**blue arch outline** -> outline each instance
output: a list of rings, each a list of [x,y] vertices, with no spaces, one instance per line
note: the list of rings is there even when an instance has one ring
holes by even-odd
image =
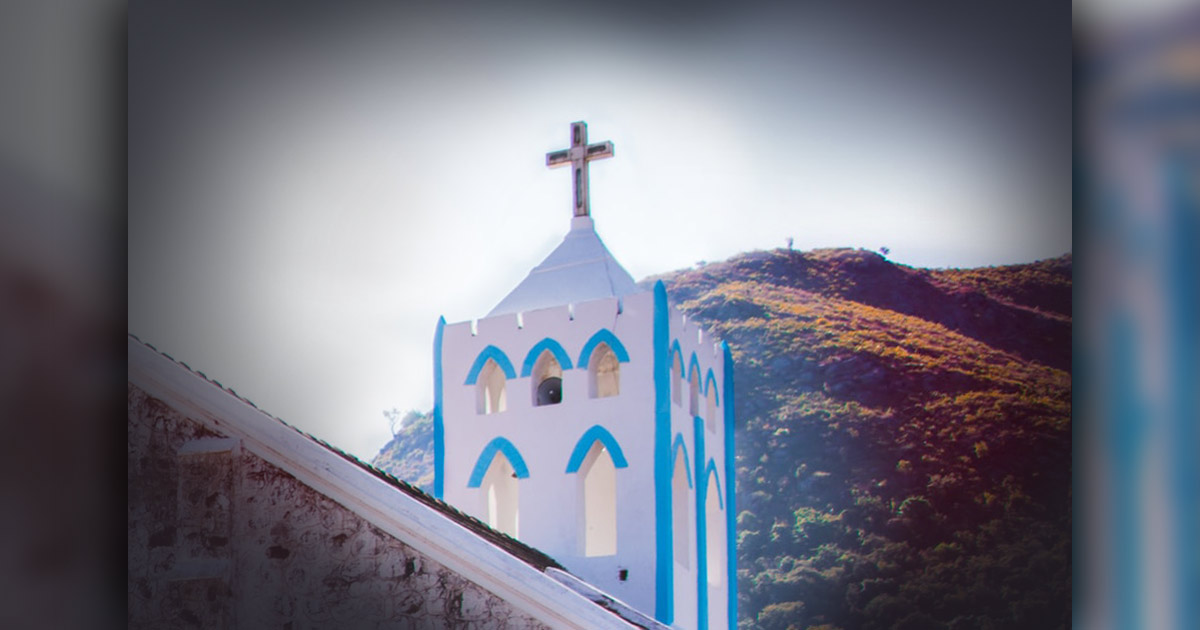
[[[720,406],[720,397],[719,392],[715,389],[718,387],[713,369],[709,367],[704,383],[704,392],[706,396],[711,391],[714,395],[714,400],[717,406]]]
[[[690,382],[693,375],[698,373],[701,369],[699,363],[696,353],[692,352],[689,362],[686,378]]]
[[[521,376],[526,377],[530,376],[533,366],[542,352],[548,349],[558,362],[563,370],[567,370],[572,369],[572,363],[568,355],[565,350],[559,342],[549,337],[545,337],[530,349],[525,358],[522,367]]]
[[[566,469],[566,473],[576,473],[582,464],[584,458],[594,442],[599,441],[607,448],[615,468],[626,468],[628,464],[622,450],[613,435],[597,423],[585,431],[576,444],[570,456]]]
[[[720,509],[724,510],[724,500],[723,498],[721,481],[717,471],[714,459],[710,457],[705,468],[704,473],[706,479],[705,488],[707,494],[707,478],[711,475],[716,484],[718,503]]]
[[[589,338],[583,347],[576,366],[581,369],[586,369],[591,355],[597,345],[602,342],[607,343],[620,363],[625,363],[629,362],[629,357],[626,349],[613,332],[606,328],[601,328]]]
[[[675,357],[677,354],[680,361],[681,371],[683,368],[683,361],[681,347],[677,338],[672,342],[668,356],[670,365],[673,366]]]
[[[674,470],[676,461],[680,450],[682,449],[685,466],[685,471],[687,482],[689,489],[693,488],[691,465],[688,459],[688,455],[685,442],[682,433],[677,433],[672,447],[671,464],[672,476]]]
[[[528,468],[516,447],[504,437],[496,437],[485,446],[476,462],[468,481],[467,488],[478,488],[481,484],[483,478],[497,453],[502,453],[512,466],[518,479],[529,478]]]
[[[516,374],[511,362],[502,350],[493,345],[489,345],[480,352],[472,366],[466,378],[465,385],[472,385],[476,384],[479,374],[488,359],[493,359],[509,379],[516,378]]]

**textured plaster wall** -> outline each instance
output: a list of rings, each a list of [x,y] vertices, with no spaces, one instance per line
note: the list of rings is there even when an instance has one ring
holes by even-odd
[[[374,628],[456,628],[473,630],[545,627],[491,593],[444,568],[288,474],[130,385],[128,392],[128,621],[131,628],[281,628],[294,630],[335,627]]]

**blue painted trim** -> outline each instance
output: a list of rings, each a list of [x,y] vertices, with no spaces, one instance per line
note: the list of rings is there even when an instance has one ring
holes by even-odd
[[[692,352],[688,366],[687,379],[689,383],[693,375],[697,375],[701,370],[696,353]]]
[[[629,356],[627,350],[614,333],[606,328],[602,328],[590,337],[581,351],[577,365],[581,369],[586,369],[592,352],[598,344],[602,342],[607,344],[611,348],[619,363],[625,363],[629,362]]]
[[[734,367],[731,349],[723,340],[720,345],[723,355],[723,391],[725,399],[724,414],[724,465],[726,484],[725,491],[727,548],[726,559],[728,596],[727,613],[729,630],[735,630],[737,626],[737,561],[736,506],[735,497],[736,487],[734,379]]]
[[[1200,440],[1196,419],[1200,417],[1200,397],[1196,393],[1195,384],[1200,381],[1200,364],[1195,351],[1200,345],[1200,288],[1196,277],[1200,262],[1194,246],[1200,234],[1200,197],[1194,185],[1200,165],[1195,154],[1189,155],[1173,150],[1164,169],[1167,175],[1167,211],[1170,239],[1166,264],[1164,303],[1169,323],[1170,347],[1170,415],[1167,422],[1172,444],[1168,457],[1170,485],[1174,499],[1173,519],[1175,535],[1170,543],[1175,551],[1173,578],[1177,617],[1181,627],[1196,627],[1200,620],[1200,604],[1194,596],[1200,588],[1200,567],[1195,560],[1200,552],[1194,533],[1200,526],[1200,512],[1194,508],[1200,475],[1200,469],[1192,452]]]
[[[527,354],[522,365],[521,376],[526,377],[530,376],[533,367],[541,353],[546,350],[549,350],[558,362],[563,370],[572,369],[572,363],[567,353],[560,343],[550,337],[546,337],[533,346]]]
[[[439,318],[435,331],[434,344],[434,393],[433,426],[434,472],[434,484],[433,493],[436,498],[442,499],[444,495],[445,471],[445,451],[443,391],[443,373],[442,354],[444,331],[446,322],[444,316]]]
[[[707,476],[701,475],[697,477],[697,485],[695,493],[696,515],[697,575],[697,630],[708,630],[708,615],[707,556],[707,524],[706,520]],[[693,418],[695,442],[694,454],[696,471],[704,470],[705,445],[703,419],[697,416]]]
[[[688,459],[688,454],[682,433],[677,433],[673,442],[671,462],[672,474],[674,470],[676,460],[680,450],[683,452],[683,459],[685,466],[685,473],[689,489],[693,488],[693,484],[691,470],[691,465]]]
[[[719,509],[724,510],[724,501],[721,489],[722,488],[714,459],[710,457],[706,465],[703,473],[706,479],[705,487],[707,488],[707,481],[710,476],[713,479],[717,487],[718,505]]]
[[[471,368],[467,376],[465,383],[467,385],[474,385],[477,381],[479,373],[486,363],[489,358],[495,360],[508,379],[516,378],[516,373],[511,362],[507,357],[502,350],[493,345],[489,345],[481,351]]]
[[[1144,604],[1140,588],[1144,581],[1142,558],[1145,553],[1140,515],[1127,507],[1137,504],[1146,465],[1144,454],[1146,405],[1136,384],[1140,366],[1144,365],[1138,350],[1143,346],[1137,338],[1134,321],[1128,313],[1122,312],[1113,316],[1107,332],[1107,341],[1112,353],[1105,363],[1109,383],[1115,384],[1106,392],[1108,415],[1104,437],[1106,461],[1111,463],[1107,474],[1113,500],[1108,511],[1114,539],[1121,542],[1113,550],[1113,580],[1110,592],[1116,628],[1137,628],[1143,618]]]
[[[599,441],[606,447],[615,468],[624,468],[628,466],[627,461],[618,443],[611,433],[599,425],[593,425],[584,433],[576,444],[567,463],[566,473],[576,473],[582,464],[583,460],[594,442]]]
[[[653,339],[653,376],[655,391],[654,462],[655,518],[655,618],[662,623],[672,624],[674,615],[673,556],[671,482],[671,443],[670,422],[671,404],[669,310],[665,287],[661,280],[654,284]]]
[[[719,406],[721,397],[718,392],[711,388],[718,387],[713,369],[709,367],[704,384],[704,392],[706,396],[711,391],[713,391],[715,403]]]
[[[514,445],[504,437],[496,437],[484,447],[473,469],[467,484],[468,488],[479,488],[483,478],[497,453],[501,453],[506,457],[513,468],[517,478],[522,479],[529,477],[528,469],[522,457]]]
[[[669,359],[670,364],[673,365],[675,357],[678,356],[680,361],[681,373],[683,370],[683,361],[681,347],[679,342],[677,339],[672,341]]]

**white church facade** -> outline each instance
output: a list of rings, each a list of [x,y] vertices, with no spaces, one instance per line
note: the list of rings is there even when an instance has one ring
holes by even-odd
[[[614,155],[611,142],[588,144],[585,123],[572,123],[572,147],[547,155],[547,166],[571,166],[574,186],[574,216],[563,242],[484,318],[450,324],[440,319],[434,341],[434,495],[559,561],[568,571],[659,621],[682,629],[736,628],[736,605],[733,368],[731,351],[671,305],[663,283],[642,291],[611,255],[595,231],[587,194],[589,161]]]

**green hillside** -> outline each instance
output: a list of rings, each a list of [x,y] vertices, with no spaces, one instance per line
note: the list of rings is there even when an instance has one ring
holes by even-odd
[[[1070,405],[1071,255],[1031,264],[968,270],[922,270],[896,265],[869,251],[837,250],[757,252],[643,281],[663,280],[674,302],[731,345],[736,363],[739,608],[742,627],[764,629],[1067,628],[1070,620],[1071,441]],[[375,463],[394,471],[401,453],[427,459],[428,446],[401,433],[408,450],[386,447]]]
[[[432,414],[409,411],[405,416],[393,439],[372,459],[372,464],[400,479],[409,482],[430,495],[433,491],[433,429]]]

